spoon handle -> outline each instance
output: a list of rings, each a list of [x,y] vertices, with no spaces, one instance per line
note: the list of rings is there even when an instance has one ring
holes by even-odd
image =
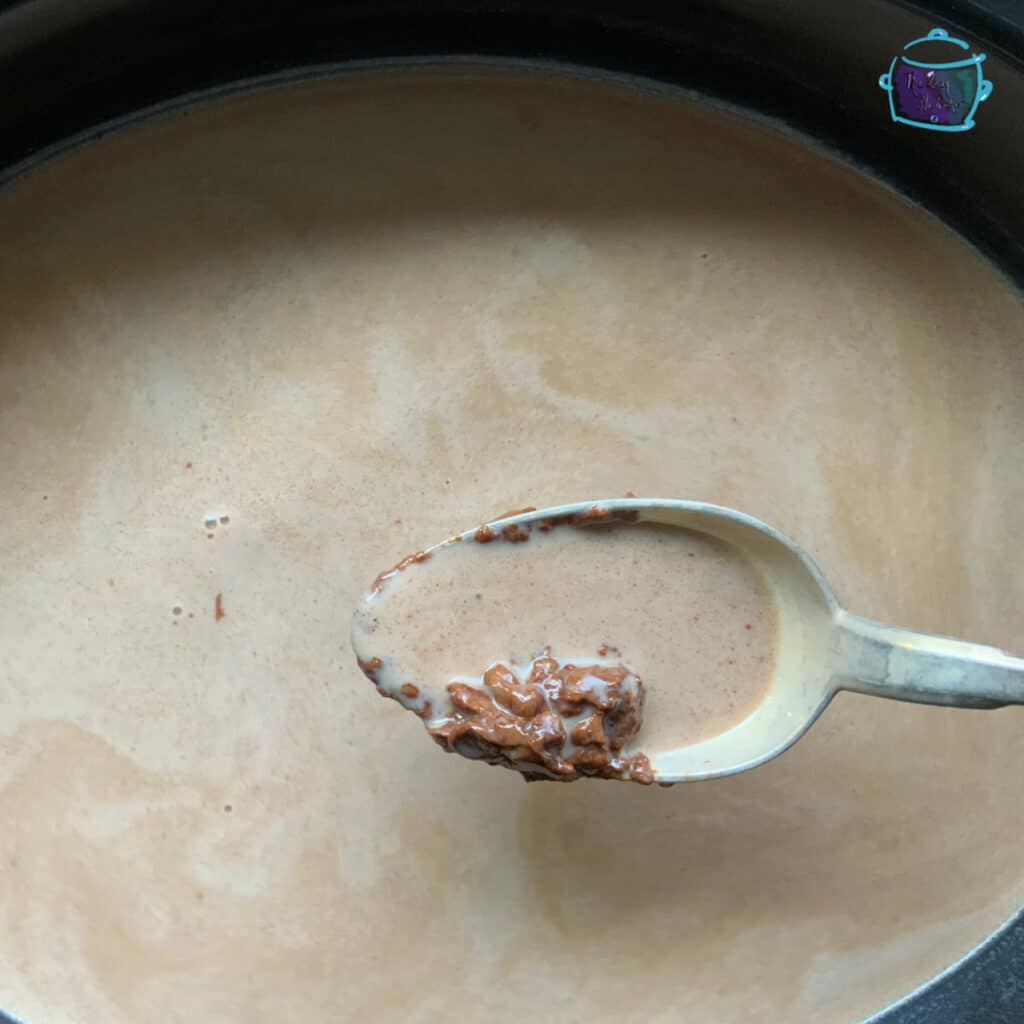
[[[838,657],[835,678],[836,688],[918,703],[975,708],[991,708],[1024,703],[1024,660],[993,647],[910,631],[878,623],[841,611],[836,618]]]

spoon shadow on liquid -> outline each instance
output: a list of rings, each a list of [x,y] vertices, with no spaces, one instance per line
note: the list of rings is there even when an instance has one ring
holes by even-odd
[[[907,771],[905,752],[895,743],[872,757],[872,737],[867,733],[855,741],[865,762],[856,779],[849,779],[850,746],[816,734],[760,771],[666,792],[584,782],[574,787],[530,786],[519,803],[517,822],[519,850],[528,872],[537,908],[563,936],[574,938],[607,930],[614,935],[616,921],[639,920],[653,947],[671,939],[688,921],[727,930],[733,918],[738,932],[757,922],[819,918],[832,913],[863,922],[850,929],[856,934],[878,922],[880,933],[890,927],[888,914],[899,914],[899,928],[912,928],[973,913],[996,892],[1011,891],[1020,876],[1016,859],[1000,844],[978,844],[991,809],[982,798],[956,822],[940,811],[951,791],[936,792],[942,776],[922,763],[920,771]],[[870,721],[863,700],[850,696],[835,711],[853,724]],[[938,728],[931,753],[943,758],[945,738]],[[600,900],[578,899],[578,893],[602,893]],[[911,850],[933,850],[930,855],[907,858]],[[959,884],[950,888],[950,870],[956,870]],[[808,780],[807,786],[793,786],[795,778]]]

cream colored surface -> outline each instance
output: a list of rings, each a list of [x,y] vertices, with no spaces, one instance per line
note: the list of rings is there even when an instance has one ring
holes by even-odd
[[[608,664],[623,664],[641,677],[645,688],[643,726],[626,752],[653,755],[717,735],[748,716],[763,699],[774,669],[778,615],[763,581],[740,551],[707,535],[677,528],[643,524],[607,527],[560,526],[546,533],[531,527],[524,542],[458,543],[439,548],[430,558],[391,575],[361,598],[353,623],[353,651],[362,662],[381,661],[374,675],[381,689],[418,714],[431,704],[423,725],[431,726],[454,713],[446,685],[456,677],[480,678],[495,661],[526,666],[546,649],[561,661],[591,663],[604,653]],[[410,682],[420,691],[414,698],[404,697],[399,688]]]
[[[1024,897],[1021,712],[954,712],[841,695],[810,734],[780,760],[734,779],[664,790],[601,783],[543,787],[425,750],[417,720],[372,693],[347,648],[348,617],[360,590],[390,558],[503,508],[633,492],[700,498],[742,508],[779,526],[814,555],[848,608],[890,621],[1019,649],[1024,566],[1018,555],[1024,492],[1024,317],[1019,299],[955,240],[870,184],[763,130],[609,86],[423,78],[288,88],[131,130],[42,169],[0,196],[0,866],[0,989],[9,1008],[36,1022],[443,1020],[456,1004],[498,1023],[519,1020],[526,1002],[553,1020],[852,1021],[898,996],[974,944]]]

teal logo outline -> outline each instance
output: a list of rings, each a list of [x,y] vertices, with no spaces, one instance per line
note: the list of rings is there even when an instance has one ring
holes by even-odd
[[[963,59],[937,63],[917,61],[906,55],[906,51],[922,43],[946,42],[966,51],[971,49],[966,41],[952,37],[944,29],[934,28],[926,36],[913,40],[905,45],[902,53],[894,56],[887,72],[880,76],[878,84],[888,95],[890,114],[893,121],[914,127],[941,132],[963,132],[971,130],[975,125],[974,116],[980,103],[988,99],[993,90],[993,83],[982,76],[982,64],[986,58],[985,53],[972,53]],[[906,105],[901,100],[911,93],[920,98],[925,90],[921,117],[904,116]],[[943,110],[954,110],[969,103],[969,109],[963,117],[954,123],[942,123]],[[955,72],[960,88],[955,98],[950,92],[950,78]],[[905,88],[897,81],[897,75],[906,76]],[[925,119],[925,111],[930,107],[935,111]],[[972,96],[962,95],[964,87]]]

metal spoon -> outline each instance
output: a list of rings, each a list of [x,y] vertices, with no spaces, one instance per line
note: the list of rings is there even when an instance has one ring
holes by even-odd
[[[615,518],[680,527],[709,535],[734,546],[760,571],[779,613],[775,667],[764,699],[744,720],[712,738],[652,755],[651,762],[658,782],[671,783],[709,779],[749,770],[783,753],[805,733],[840,689],[917,703],[987,709],[1024,703],[1024,661],[993,647],[910,631],[864,619],[842,609],[820,571],[805,552],[780,532],[756,518],[728,508],[692,501],[630,498],[565,505],[511,515],[486,525],[496,532],[545,520],[606,522]],[[473,539],[476,529],[431,548],[431,555],[458,541]]]

